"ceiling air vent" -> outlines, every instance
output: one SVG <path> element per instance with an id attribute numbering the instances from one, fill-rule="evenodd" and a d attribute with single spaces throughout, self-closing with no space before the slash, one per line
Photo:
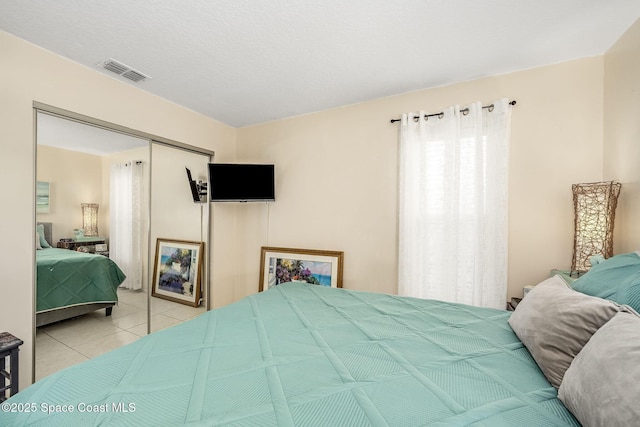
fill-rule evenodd
<path id="1" fill-rule="evenodd" d="M 144 74 L 122 63 L 110 58 L 98 64 L 98 66 L 121 76 L 132 81 L 137 83 L 147 79 L 151 79 L 151 77 Z"/>

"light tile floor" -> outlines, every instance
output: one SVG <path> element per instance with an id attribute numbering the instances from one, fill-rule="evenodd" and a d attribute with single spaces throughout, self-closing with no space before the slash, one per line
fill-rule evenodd
<path id="1" fill-rule="evenodd" d="M 147 294 L 143 292 L 118 289 L 119 303 L 113 309 L 112 316 L 106 317 L 104 309 L 82 316 L 38 328 L 36 332 L 36 381 L 59 370 L 92 358 L 114 349 L 130 343 L 147 334 Z M 153 297 L 151 297 L 151 331 L 154 332 L 182 322 L 203 313 L 204 307 L 196 308 Z"/>

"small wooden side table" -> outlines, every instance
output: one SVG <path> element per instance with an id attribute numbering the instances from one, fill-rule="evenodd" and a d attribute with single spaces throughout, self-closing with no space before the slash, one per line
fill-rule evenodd
<path id="1" fill-rule="evenodd" d="M 518 304 L 521 302 L 522 298 L 512 297 L 510 301 L 507 302 L 507 310 L 510 311 L 515 311 L 515 308 L 516 310 Z"/>
<path id="2" fill-rule="evenodd" d="M 2 332 L 0 335 L 0 402 L 1 402 L 7 399 L 6 390 L 9 390 L 9 397 L 10 397 L 18 392 L 19 382 L 19 370 L 18 357 L 19 347 L 24 342 L 7 332 Z M 10 357 L 10 367 L 8 372 L 6 369 L 6 358 Z M 6 385 L 6 380 L 8 380 L 10 384 Z"/>
<path id="3" fill-rule="evenodd" d="M 105 244 L 106 242 L 105 238 L 99 237 L 93 238 L 86 238 L 79 240 L 70 240 L 66 239 L 57 242 L 57 248 L 72 250 L 76 250 L 80 247 L 86 247 L 89 253 L 95 253 L 96 251 L 95 246 L 99 244 Z"/>

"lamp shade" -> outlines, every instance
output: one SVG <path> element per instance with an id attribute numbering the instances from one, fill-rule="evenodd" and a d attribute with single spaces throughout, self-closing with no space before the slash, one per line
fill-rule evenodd
<path id="1" fill-rule="evenodd" d="M 98 228 L 97 224 L 98 218 L 98 210 L 99 204 L 93 203 L 81 203 L 82 211 L 82 220 L 83 224 L 84 236 L 90 237 L 93 236 L 98 236 Z"/>
<path id="2" fill-rule="evenodd" d="M 613 232 L 616 206 L 621 187 L 620 182 L 605 182 L 576 184 L 572 185 L 574 208 L 574 247 L 571 268 L 571 272 L 580 274 L 589 270 L 591 266 L 590 260 L 591 256 L 600 255 L 607 259 L 613 255 Z"/>

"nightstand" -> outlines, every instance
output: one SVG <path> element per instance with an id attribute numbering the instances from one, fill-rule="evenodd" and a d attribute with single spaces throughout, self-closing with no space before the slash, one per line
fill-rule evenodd
<path id="1" fill-rule="evenodd" d="M 505 308 L 509 311 L 514 311 L 517 307 L 517 306 L 522 300 L 522 298 L 512 297 L 510 301 L 507 302 L 507 307 Z"/>
<path id="2" fill-rule="evenodd" d="M 62 240 L 57 243 L 57 247 L 63 249 L 76 250 L 80 247 L 86 247 L 88 253 L 96 253 L 96 245 L 102 245 L 106 244 L 106 239 L 101 237 L 97 237 L 93 238 L 86 237 L 78 240 Z"/>
<path id="3" fill-rule="evenodd" d="M 0 335 L 0 402 L 6 400 L 6 390 L 9 390 L 9 397 L 10 397 L 18 392 L 19 382 L 19 370 L 18 357 L 19 347 L 24 342 L 7 332 L 2 332 Z M 9 371 L 6 370 L 6 359 L 10 358 L 10 364 Z M 9 380 L 9 384 L 6 386 L 6 380 Z"/>

